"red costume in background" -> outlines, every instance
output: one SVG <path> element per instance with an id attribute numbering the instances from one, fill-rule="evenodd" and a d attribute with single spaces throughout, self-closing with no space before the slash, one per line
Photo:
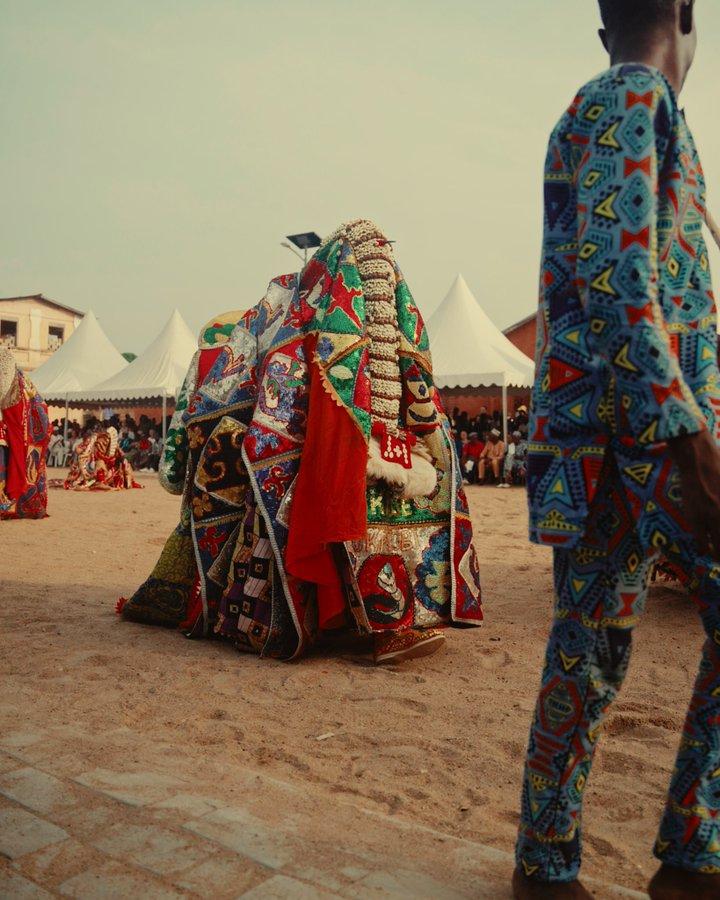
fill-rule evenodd
<path id="1" fill-rule="evenodd" d="M 43 518 L 47 515 L 46 458 L 50 434 L 47 407 L 33 385 L 16 366 L 9 350 L 0 347 L 0 519 L 31 518 Z"/>

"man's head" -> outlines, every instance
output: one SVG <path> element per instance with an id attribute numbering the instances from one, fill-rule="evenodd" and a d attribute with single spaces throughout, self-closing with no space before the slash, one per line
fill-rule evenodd
<path id="1" fill-rule="evenodd" d="M 500 432 L 496 429 L 492 429 L 490 432 L 490 439 L 489 437 L 491 443 L 496 444 L 499 440 L 501 436 Z"/>
<path id="2" fill-rule="evenodd" d="M 598 0 L 604 28 L 599 31 L 601 40 L 613 60 L 625 62 L 645 62 L 647 57 L 661 52 L 674 54 L 683 81 L 693 61 L 697 44 L 697 34 L 695 26 L 695 0 Z"/>

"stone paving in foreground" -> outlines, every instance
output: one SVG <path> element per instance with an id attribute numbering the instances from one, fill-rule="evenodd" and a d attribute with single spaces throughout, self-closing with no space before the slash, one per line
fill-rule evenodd
<path id="1" fill-rule="evenodd" d="M 309 900 L 313 898 L 411 898 L 501 900 L 510 896 L 506 884 L 513 865 L 509 854 L 340 801 L 333 802 L 311 793 L 308 785 L 284 783 L 262 773 L 237 772 L 243 798 L 242 806 L 172 773 L 153 771 L 130 757 L 123 771 L 86 767 L 82 754 L 63 752 L 70 745 L 62 736 L 78 738 L 78 730 L 59 727 L 40 732 L 0 734 L 0 899 L 33 900 L 52 897 L 157 899 L 189 897 Z M 599 898 L 643 897 L 636 892 L 590 884 Z M 131 746 L 133 737 L 124 729 L 123 739 Z M 99 737 L 88 735 L 84 739 L 90 747 Z"/>

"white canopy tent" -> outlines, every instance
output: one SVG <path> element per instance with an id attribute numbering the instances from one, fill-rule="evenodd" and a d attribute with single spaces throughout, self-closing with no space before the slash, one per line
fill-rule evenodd
<path id="1" fill-rule="evenodd" d="M 197 341 L 179 312 L 175 310 L 160 333 L 144 352 L 123 369 L 112 376 L 96 383 L 89 389 L 68 392 L 69 401 L 75 403 L 100 403 L 108 405 L 119 402 L 143 401 L 158 398 L 162 400 L 163 414 L 163 439 L 166 431 L 166 406 L 168 398 L 175 398 L 181 386 L 197 346 Z"/>
<path id="2" fill-rule="evenodd" d="M 52 403 L 65 402 L 67 392 L 87 389 L 98 382 L 114 376 L 127 367 L 128 363 L 108 338 L 92 310 L 89 310 L 66 342 L 61 345 L 46 362 L 32 372 L 32 381 L 46 401 Z"/>
<path id="3" fill-rule="evenodd" d="M 534 362 L 517 348 L 488 317 L 470 290 L 462 275 L 458 274 L 445 298 L 427 323 L 431 343 L 435 384 L 440 388 L 472 388 L 498 386 L 502 388 L 504 433 L 507 441 L 507 387 L 531 388 L 534 378 Z"/>

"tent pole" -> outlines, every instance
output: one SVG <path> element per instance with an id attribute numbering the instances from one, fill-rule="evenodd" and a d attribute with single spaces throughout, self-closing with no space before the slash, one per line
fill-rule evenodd
<path id="1" fill-rule="evenodd" d="M 166 417 L 167 419 L 167 400 L 165 392 L 163 392 L 162 401 L 162 431 L 163 451 L 166 440 L 167 432 Z"/>
<path id="2" fill-rule="evenodd" d="M 503 420 L 503 440 L 507 448 L 508 442 L 508 426 L 507 403 L 507 376 L 505 373 L 503 377 L 502 394 Z"/>
<path id="3" fill-rule="evenodd" d="M 63 439 L 65 443 L 67 443 L 68 433 L 69 403 L 69 399 L 66 393 L 65 411 L 65 415 L 63 433 Z"/>

